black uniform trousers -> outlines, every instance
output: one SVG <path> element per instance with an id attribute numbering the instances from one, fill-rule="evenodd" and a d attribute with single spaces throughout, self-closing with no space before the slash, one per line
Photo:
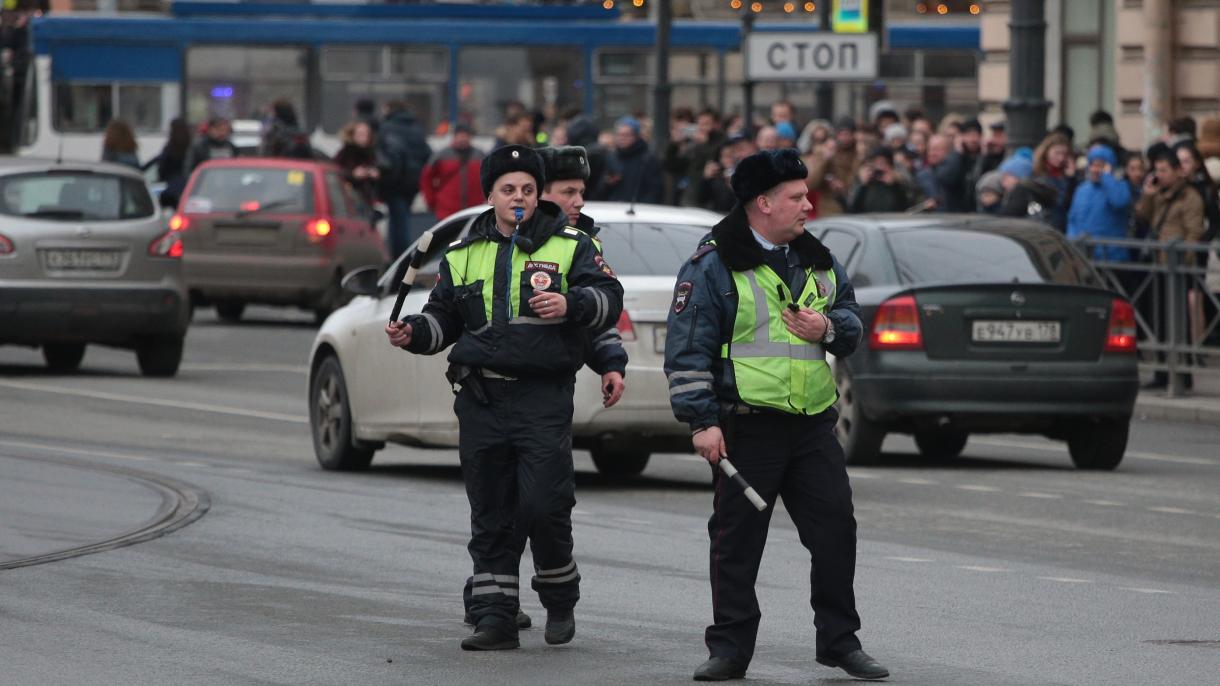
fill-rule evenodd
<path id="1" fill-rule="evenodd" d="M 508 380 L 481 378 L 489 404 L 479 404 L 469 388 L 462 388 L 453 405 L 459 421 L 459 454 L 471 512 L 471 540 L 468 547 L 474 566 L 468 609 L 476 626 L 495 625 L 512 635 L 517 635 L 516 617 L 519 607 L 519 567 L 527 536 L 531 542 L 536 571 L 532 584 L 547 609 L 570 609 L 579 599 L 579 574 L 572 556 L 571 511 L 575 504 L 571 440 L 574 380 Z"/>
<path id="2" fill-rule="evenodd" d="M 761 614 L 754 588 L 776 498 L 781 496 L 803 544 L 811 554 L 810 582 L 817 656 L 839 656 L 860 648 L 855 632 L 861 628 L 853 591 L 856 544 L 856 526 L 844 454 L 833 432 L 838 412 L 831 409 L 813 417 L 778 413 L 731 416 L 725 424 L 728 455 L 734 466 L 769 505 L 763 512 L 756 511 L 739 487 L 714 468 L 714 511 L 708 525 L 711 543 L 710 564 L 714 623 L 706 629 L 705 640 L 711 657 L 726 657 L 747 666 L 753 655 Z"/>

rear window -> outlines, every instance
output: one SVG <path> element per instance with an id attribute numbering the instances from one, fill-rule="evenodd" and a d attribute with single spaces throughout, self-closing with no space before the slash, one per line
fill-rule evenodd
<path id="1" fill-rule="evenodd" d="M 309 214 L 313 212 L 313 172 L 284 168 L 257 168 L 224 167 L 201 170 L 199 178 L 184 205 L 184 213 L 231 212 L 266 212 L 292 214 Z"/>
<path id="2" fill-rule="evenodd" d="M 598 237 L 603 245 L 603 253 L 614 271 L 620 276 L 629 275 L 675 276 L 685 261 L 689 259 L 696 249 L 700 239 L 711 231 L 710 227 L 679 224 L 632 223 L 632 224 L 603 224 Z"/>
<path id="3" fill-rule="evenodd" d="M 155 213 L 154 203 L 143 180 L 101 173 L 73 172 L 53 172 L 46 172 L 0 176 L 0 214 L 63 221 L 92 221 L 125 220 L 152 217 Z"/>
<path id="4" fill-rule="evenodd" d="M 1099 279 L 1084 259 L 1061 237 L 1054 233 L 1024 229 L 979 231 L 969 230 L 922 229 L 890 232 L 888 236 L 901 282 L 908 284 L 931 283 L 970 283 L 991 282 L 1014 283 L 1048 283 L 1093 286 L 1101 286 Z"/>

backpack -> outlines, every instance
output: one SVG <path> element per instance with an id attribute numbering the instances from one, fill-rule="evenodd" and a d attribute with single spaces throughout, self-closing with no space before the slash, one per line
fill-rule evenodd
<path id="1" fill-rule="evenodd" d="M 409 130 L 403 130 L 397 127 L 383 125 L 378 138 L 376 154 L 378 166 L 382 173 L 382 186 L 394 194 L 414 196 L 418 191 L 423 168 L 431 156 L 431 150 L 421 135 Z"/>

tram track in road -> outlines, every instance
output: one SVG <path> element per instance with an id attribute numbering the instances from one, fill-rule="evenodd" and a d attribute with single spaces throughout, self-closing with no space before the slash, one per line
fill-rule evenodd
<path id="1" fill-rule="evenodd" d="M 157 539 L 183 528 L 203 517 L 211 507 L 211 496 L 203 489 L 182 481 L 149 472 L 116 465 L 84 463 L 76 460 L 45 456 L 34 457 L 5 454 L 0 457 L 37 463 L 51 463 L 71 469 L 89 470 L 123 478 L 148 488 L 161 496 L 161 504 L 153 516 L 137 528 L 103 540 L 59 550 L 0 562 L 0 570 L 14 569 L 45 564 L 113 550 Z"/>

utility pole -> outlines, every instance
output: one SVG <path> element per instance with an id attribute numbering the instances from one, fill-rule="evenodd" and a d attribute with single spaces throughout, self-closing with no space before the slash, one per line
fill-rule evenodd
<path id="1" fill-rule="evenodd" d="M 823 79 L 817 84 L 816 91 L 817 114 L 818 118 L 833 122 L 834 108 L 834 85 L 831 81 Z M 831 17 L 831 0 L 819 0 L 818 4 L 820 31 L 828 33 L 833 32 Z"/>
<path id="2" fill-rule="evenodd" d="M 661 0 L 653 4 L 656 29 L 655 73 L 653 119 L 652 133 L 654 149 L 658 155 L 664 154 L 669 142 L 669 127 L 671 96 L 672 88 L 669 77 L 670 36 L 672 21 L 672 6 L 668 0 Z"/>
<path id="3" fill-rule="evenodd" d="M 1003 105 L 1006 114 L 1009 148 L 1034 147 L 1045 137 L 1050 102 L 1045 98 L 1045 37 L 1046 29 L 1044 0 L 1012 0 L 1009 28 L 1011 41 L 1010 60 L 1010 95 Z"/>
<path id="4" fill-rule="evenodd" d="M 754 82 L 749 78 L 748 51 L 748 40 L 754 24 L 754 17 L 752 12 L 747 9 L 743 15 L 742 22 L 742 35 L 741 39 L 742 53 L 746 62 L 745 69 L 745 77 L 743 81 L 743 89 L 744 111 L 743 116 L 745 129 L 748 135 L 752 129 L 754 102 L 753 94 Z"/>

